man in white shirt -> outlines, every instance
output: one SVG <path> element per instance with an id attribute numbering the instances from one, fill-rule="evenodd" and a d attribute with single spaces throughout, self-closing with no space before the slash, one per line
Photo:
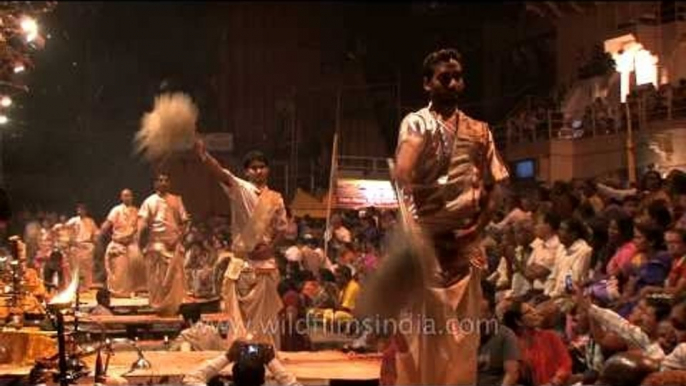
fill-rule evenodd
<path id="1" fill-rule="evenodd" d="M 395 177 L 403 191 L 403 198 L 408 208 L 435 251 L 437 261 L 433 283 L 419 290 L 425 291 L 431 310 L 424 309 L 424 313 L 446 315 L 457 320 L 480 318 L 480 280 L 486 261 L 481 245 L 484 229 L 490 223 L 498 197 L 498 185 L 509 178 L 509 174 L 498 153 L 488 124 L 469 117 L 458 106 L 459 96 L 464 89 L 464 62 L 458 51 L 451 49 L 444 49 L 429 54 L 424 62 L 424 88 L 430 99 L 429 105 L 406 116 L 401 123 L 396 151 Z M 457 330 L 452 333 L 428 337 L 416 333 L 402 334 L 412 349 L 398 358 L 398 382 L 409 384 L 476 384 L 479 333 L 460 334 Z M 436 361 L 427 358 L 442 358 Z"/>
<path id="2" fill-rule="evenodd" d="M 181 197 L 170 193 L 170 179 L 167 174 L 159 173 L 156 178 L 155 185 L 156 192 L 144 201 L 138 213 L 138 226 L 137 239 L 140 239 L 140 235 L 145 228 L 149 231 L 148 243 L 144 251 L 147 268 L 149 302 L 159 316 L 176 315 L 182 302 L 185 294 L 185 280 L 183 267 L 184 255 L 182 240 L 189 222 L 189 218 L 182 201 Z"/>
<path id="3" fill-rule="evenodd" d="M 560 225 L 559 235 L 560 241 L 564 248 L 558 250 L 553 269 L 547 280 L 544 294 L 552 298 L 559 298 L 565 295 L 566 289 L 566 281 L 570 279 L 572 283 L 581 283 L 585 281 L 588 275 L 590 264 L 592 249 L 585 241 L 586 231 L 584 224 L 573 218 L 565 221 Z"/>
<path id="4" fill-rule="evenodd" d="M 81 203 L 76 205 L 77 216 L 71 218 L 65 225 L 71 232 L 70 265 L 71 269 L 78 265 L 80 278 L 80 291 L 88 291 L 93 284 L 93 264 L 95 245 L 95 241 L 98 234 L 98 229 L 93 219 L 89 217 L 85 204 Z"/>
<path id="5" fill-rule="evenodd" d="M 538 222 L 535 228 L 535 234 L 537 238 L 531 243 L 532 251 L 528 261 L 525 273 L 526 278 L 532 281 L 532 286 L 534 290 L 543 290 L 546 282 L 555 265 L 555 261 L 560 252 L 559 251 L 564 248 L 561 244 L 557 235 L 560 224 L 560 218 L 554 213 L 550 212 L 545 214 Z"/>
<path id="6" fill-rule="evenodd" d="M 250 331 L 257 339 L 279 347 L 279 331 L 267 327 L 278 323 L 278 313 L 283 305 L 277 290 L 279 275 L 274 254 L 274 247 L 283 236 L 288 225 L 284 201 L 281 195 L 267 186 L 269 172 L 268 161 L 261 152 L 250 152 L 244 158 L 243 166 L 246 180 L 240 178 L 221 166 L 217 160 L 208 153 L 202 140 L 197 140 L 195 148 L 196 152 L 201 161 L 218 181 L 220 185 L 231 201 L 232 224 L 232 251 L 235 255 L 226 272 L 222 291 L 225 311 L 233 317 L 235 338 Z"/>
<path id="7" fill-rule="evenodd" d="M 136 240 L 137 231 L 138 209 L 133 203 L 134 198 L 131 189 L 123 189 L 120 194 L 121 204 L 112 208 L 101 228 L 101 234 L 106 234 L 111 228 L 112 232 L 111 240 L 107 247 L 105 255 L 105 264 L 107 275 L 107 286 L 113 296 L 127 296 L 136 289 L 132 279 L 138 274 L 130 269 L 132 260 L 137 259 L 140 252 Z"/>

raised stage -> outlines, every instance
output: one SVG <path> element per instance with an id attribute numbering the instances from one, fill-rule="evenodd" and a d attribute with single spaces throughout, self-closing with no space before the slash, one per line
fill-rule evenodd
<path id="1" fill-rule="evenodd" d="M 380 354 L 350 355 L 335 351 L 319 351 L 315 352 L 279 352 L 278 357 L 286 369 L 295 375 L 298 380 L 304 384 L 320 385 L 335 381 L 373 381 L 378 380 L 380 374 L 381 360 Z M 184 352 L 152 351 L 144 351 L 144 355 L 153 367 L 149 369 L 130 372 L 131 365 L 137 358 L 137 353 L 133 351 L 117 351 L 110 359 L 108 375 L 114 375 L 125 379 L 131 384 L 172 384 L 179 385 L 183 376 L 199 366 L 203 361 L 214 358 L 225 353 L 218 351 Z M 27 376 L 32 366 L 27 365 L 0 365 L 0 378 L 11 376 Z M 83 379 L 83 383 L 92 383 L 92 370 L 95 366 L 95 356 L 93 355 L 84 359 L 91 370 L 91 377 Z M 231 364 L 220 373 L 227 375 L 231 374 Z"/>
<path id="2" fill-rule="evenodd" d="M 204 361 L 219 356 L 222 352 L 211 351 L 191 352 L 167 351 L 159 332 L 172 338 L 181 329 L 182 316 L 160 317 L 152 313 L 147 297 L 111 298 L 111 307 L 117 315 L 87 315 L 90 309 L 96 306 L 94 291 L 80 295 L 81 308 L 80 329 L 85 332 L 96 333 L 103 332 L 108 335 L 115 336 L 124 333 L 144 339 L 139 342 L 146 358 L 152 365 L 151 369 L 129 372 L 131 365 L 137 358 L 137 353 L 132 350 L 118 351 L 111 357 L 108 374 L 123 378 L 130 384 L 179 384 L 184 375 L 196 368 Z M 332 350 L 308 352 L 279 352 L 278 356 L 284 366 L 304 384 L 323 384 L 349 381 L 377 383 L 380 375 L 381 354 L 354 355 Z M 43 332 L 34 327 L 26 327 L 19 330 L 4 328 L 0 333 L 0 345 L 11 354 L 9 358 L 0 358 L 0 384 L 5 384 L 5 380 L 18 379 L 27 376 L 36 358 L 43 357 L 56 353 L 55 332 Z M 188 296 L 183 304 L 198 304 L 204 309 L 201 319 L 207 323 L 218 325 L 227 320 L 227 315 L 213 310 L 219 307 L 219 299 L 197 299 Z M 310 337 L 317 348 L 332 348 L 341 346 L 343 341 L 349 341 L 350 337 L 312 331 Z M 92 373 L 95 366 L 95 354 L 84 358 Z M 74 317 L 64 316 L 68 331 Z M 92 384 L 93 380 L 92 375 L 78 383 Z M 223 374 L 230 375 L 231 364 L 224 369 Z M 144 340 L 154 336 L 155 340 Z"/>

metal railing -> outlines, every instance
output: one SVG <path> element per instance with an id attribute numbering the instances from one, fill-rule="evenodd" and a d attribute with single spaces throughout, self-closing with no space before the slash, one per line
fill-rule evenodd
<path id="1" fill-rule="evenodd" d="M 493 127 L 493 136 L 501 149 L 515 144 L 540 142 L 555 139 L 570 140 L 615 134 L 626 131 L 627 125 L 626 109 L 624 103 L 617 106 L 598 105 L 594 103 L 576 111 L 568 111 L 564 114 L 558 110 L 546 109 L 529 112 L 523 120 L 518 117 L 512 117 Z M 628 100 L 632 126 L 633 131 L 647 130 L 651 123 L 686 119 L 686 90 L 675 87 L 662 95 L 645 91 L 633 94 Z"/>

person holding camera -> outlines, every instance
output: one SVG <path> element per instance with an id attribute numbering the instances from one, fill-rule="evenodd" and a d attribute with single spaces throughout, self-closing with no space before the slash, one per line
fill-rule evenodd
<path id="1" fill-rule="evenodd" d="M 271 373 L 278 385 L 287 386 L 301 386 L 293 374 L 287 371 L 276 357 L 274 349 L 272 345 L 241 341 L 236 340 L 228 351 L 213 359 L 205 361 L 196 369 L 185 376 L 182 381 L 183 386 L 225 385 L 219 374 L 228 364 L 233 363 L 232 372 L 232 385 L 239 386 L 259 386 L 265 384 L 267 370 Z"/>

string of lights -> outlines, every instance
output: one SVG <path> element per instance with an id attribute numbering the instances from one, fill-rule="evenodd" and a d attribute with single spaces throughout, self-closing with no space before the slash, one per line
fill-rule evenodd
<path id="1" fill-rule="evenodd" d="M 12 97 L 19 93 L 25 93 L 29 91 L 22 74 L 35 67 L 32 58 L 33 54 L 44 47 L 46 38 L 41 30 L 39 23 L 40 16 L 52 11 L 56 6 L 57 2 L 0 2 L 0 126 L 9 123 L 9 110 L 13 104 Z"/>

